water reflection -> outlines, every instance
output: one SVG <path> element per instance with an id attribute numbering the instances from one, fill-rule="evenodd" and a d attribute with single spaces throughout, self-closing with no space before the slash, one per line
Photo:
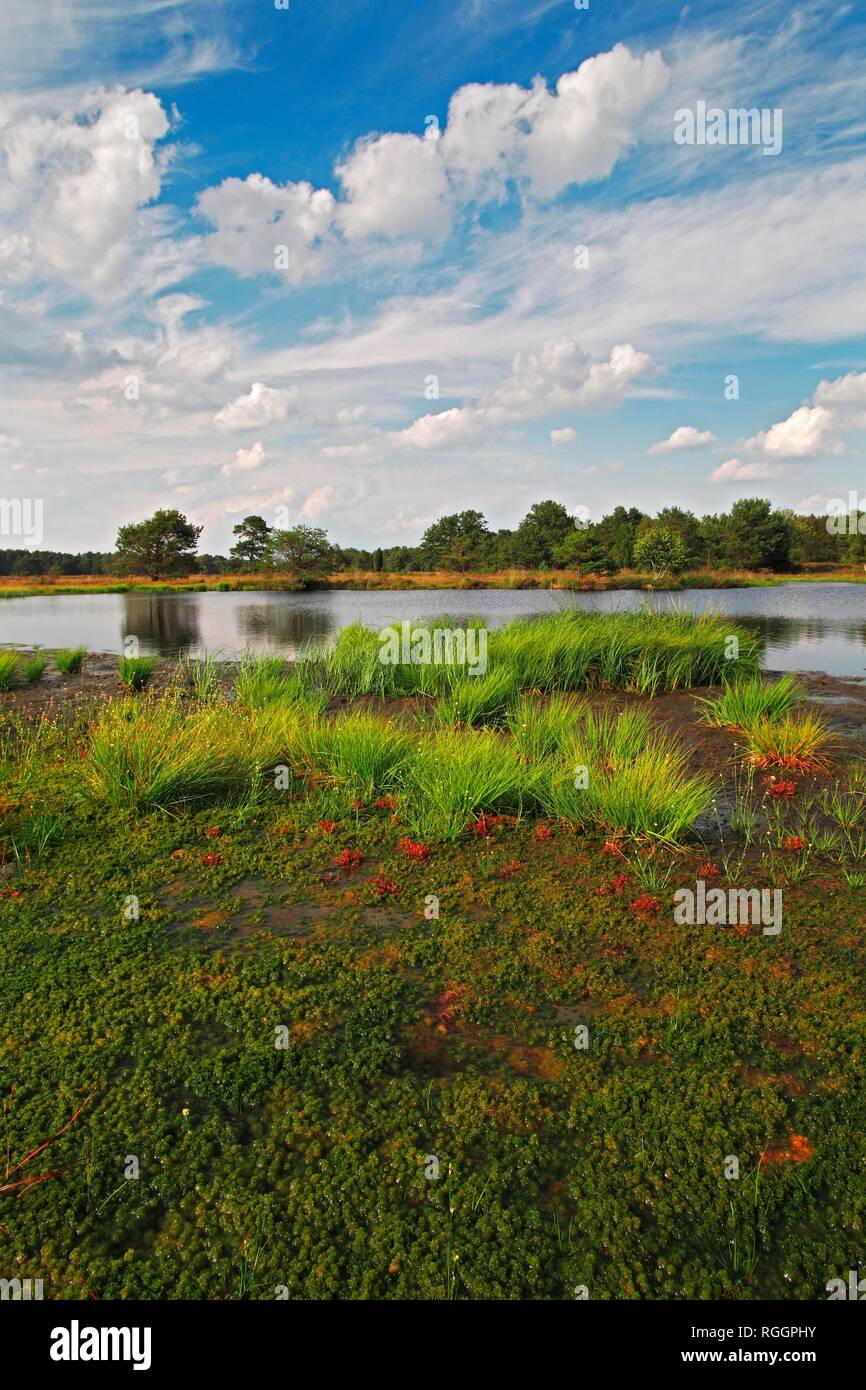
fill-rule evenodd
<path id="1" fill-rule="evenodd" d="M 297 609 L 277 604 L 251 603 L 238 607 L 236 618 L 238 633 L 250 647 L 270 647 L 294 653 L 309 643 L 323 644 L 338 630 L 332 615 L 321 609 Z"/>
<path id="2" fill-rule="evenodd" d="M 125 594 L 124 599 L 124 611 L 122 641 L 131 635 L 137 638 L 143 652 L 174 656 L 190 651 L 195 651 L 203 646 L 197 602 L 199 595 Z"/>

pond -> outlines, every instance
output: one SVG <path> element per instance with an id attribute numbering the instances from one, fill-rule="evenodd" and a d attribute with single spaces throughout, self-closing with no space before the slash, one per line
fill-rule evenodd
<path id="1" fill-rule="evenodd" d="M 166 655 L 207 650 L 229 659 L 247 647 L 295 656 L 305 644 L 326 642 L 347 624 L 359 620 L 377 630 L 391 620 L 449 615 L 457 619 L 479 614 L 493 627 L 511 619 L 572 606 L 588 611 L 616 612 L 648 605 L 662 610 L 674 607 L 695 613 L 724 612 L 766 638 L 766 668 L 773 670 L 820 670 L 836 676 L 866 676 L 866 585 L 847 583 L 790 583 L 774 587 L 653 593 L 622 591 L 593 593 L 535 590 L 318 591 L 299 594 L 268 592 L 57 595 L 0 600 L 0 645 L 53 647 L 82 645 L 93 652 L 121 652 L 127 635 L 139 638 L 141 652 Z"/>

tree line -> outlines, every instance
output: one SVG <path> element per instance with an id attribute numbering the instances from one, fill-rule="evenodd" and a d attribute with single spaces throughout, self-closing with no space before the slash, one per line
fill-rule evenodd
<path id="1" fill-rule="evenodd" d="M 775 508 L 768 499 L 746 498 L 734 503 L 729 512 L 698 517 L 684 508 L 670 505 L 653 516 L 635 507 L 618 506 L 595 523 L 573 516 L 560 501 L 546 500 L 534 504 L 515 529 L 490 530 L 483 513 L 471 509 L 443 516 L 428 526 L 417 545 L 363 548 L 334 545 L 324 529 L 301 524 L 285 529 L 273 528 L 260 516 L 250 514 L 233 527 L 235 542 L 227 556 L 197 553 L 202 529 L 176 510 L 161 509 L 148 519 L 120 527 L 114 553 L 86 552 L 78 555 L 40 550 L 0 550 L 0 575 L 126 575 L 141 572 L 153 580 L 181 575 L 256 572 L 268 569 L 307 581 L 342 571 L 361 570 L 396 574 L 427 571 L 492 572 L 510 568 L 571 570 L 584 574 L 612 574 L 624 569 L 672 575 L 695 569 L 792 571 L 805 564 L 866 562 L 866 511 L 829 527 L 827 515 L 803 515 Z"/>

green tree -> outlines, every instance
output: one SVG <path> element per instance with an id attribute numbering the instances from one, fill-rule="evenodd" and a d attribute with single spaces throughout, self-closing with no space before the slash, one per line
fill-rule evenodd
<path id="1" fill-rule="evenodd" d="M 203 526 L 193 526 L 177 509 L 160 509 L 151 518 L 139 523 L 129 523 L 118 530 L 116 545 L 119 562 L 129 566 L 127 574 L 136 567 L 153 580 L 169 575 L 192 572 L 195 567 L 195 555 Z"/>
<path id="2" fill-rule="evenodd" d="M 467 510 L 461 513 L 443 516 L 429 526 L 422 537 L 420 548 L 424 564 L 431 569 L 440 569 L 449 566 L 463 570 L 488 559 L 491 539 L 483 513 L 472 510 Z"/>
<path id="3" fill-rule="evenodd" d="M 562 504 L 552 500 L 546 500 L 534 505 L 526 515 L 513 535 L 510 549 L 513 562 L 526 567 L 535 567 L 552 564 L 555 550 L 575 528 L 575 521 Z"/>
<path id="4" fill-rule="evenodd" d="M 774 510 L 768 499 L 744 498 L 734 503 L 727 519 L 726 530 L 725 561 L 738 568 L 782 571 L 790 568 L 790 554 L 792 530 L 789 520 L 781 510 Z"/>
<path id="5" fill-rule="evenodd" d="M 384 558 L 382 549 L 378 546 L 373 553 L 372 562 L 373 571 L 376 573 L 381 573 L 384 566 Z"/>
<path id="6" fill-rule="evenodd" d="M 294 577 L 304 582 L 328 574 L 335 560 L 334 549 L 327 540 L 327 532 L 323 529 L 299 524 L 292 528 L 272 531 L 269 546 L 269 561 L 275 569 L 289 572 Z"/>
<path id="7" fill-rule="evenodd" d="M 601 574 L 614 572 L 618 567 L 600 539 L 596 525 L 571 531 L 554 550 L 554 564 L 562 568 L 578 570 L 582 574 Z"/>
<path id="8" fill-rule="evenodd" d="M 621 568 L 629 568 L 632 564 L 632 553 L 638 527 L 644 519 L 644 513 L 636 507 L 627 509 L 621 505 L 616 507 L 612 513 L 604 516 L 598 524 L 598 534 L 600 541 L 611 556 L 617 566 Z"/>
<path id="9" fill-rule="evenodd" d="M 657 526 L 636 539 L 633 550 L 633 564 L 636 569 L 643 571 L 651 569 L 655 577 L 663 577 L 668 574 L 680 574 L 685 567 L 686 561 L 686 549 L 679 531 Z"/>
<path id="10" fill-rule="evenodd" d="M 251 570 L 264 563 L 268 555 L 269 541 L 272 529 L 259 515 L 249 515 L 233 527 L 233 533 L 238 539 L 231 549 L 230 554 L 239 560 Z"/>

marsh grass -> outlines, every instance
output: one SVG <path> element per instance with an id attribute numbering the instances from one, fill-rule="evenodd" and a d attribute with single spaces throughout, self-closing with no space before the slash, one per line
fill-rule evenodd
<path id="1" fill-rule="evenodd" d="M 306 773 L 314 778 L 326 778 L 352 796 L 366 800 L 396 789 L 409 762 L 413 747 L 413 737 L 393 723 L 363 712 L 351 712 L 329 721 L 322 719 L 307 721 L 297 728 L 294 752 Z"/>
<path id="2" fill-rule="evenodd" d="M 762 769 L 779 768 L 797 772 L 813 772 L 826 773 L 830 767 L 829 753 L 836 741 L 821 716 L 810 713 L 795 716 L 789 713 L 774 719 L 760 718 L 746 728 L 744 732 L 749 757 L 755 766 Z"/>
<path id="3" fill-rule="evenodd" d="M 710 726 L 744 731 L 761 719 L 775 720 L 786 714 L 804 695 L 803 687 L 793 675 L 786 673 L 773 683 L 757 679 L 742 680 L 728 685 L 718 697 L 698 701 L 703 708 L 702 722 Z"/>
<path id="4" fill-rule="evenodd" d="M 532 696 L 522 696 L 512 704 L 508 712 L 507 726 L 515 745 L 522 757 L 536 762 L 559 753 L 574 737 L 578 721 L 586 712 L 588 707 L 585 700 L 566 694 L 555 694 L 545 704 Z"/>
<path id="5" fill-rule="evenodd" d="M 207 704 L 217 699 L 220 693 L 221 683 L 219 664 L 214 653 L 206 652 L 200 657 L 194 657 L 188 652 L 183 652 L 178 658 L 176 668 L 176 679 L 180 687 L 201 704 Z"/>
<path id="6" fill-rule="evenodd" d="M 82 670 L 87 653 L 86 648 L 80 646 L 73 649 L 59 649 L 55 654 L 55 663 L 58 669 L 62 674 L 69 675 L 79 674 Z"/>
<path id="7" fill-rule="evenodd" d="M 297 687 L 284 660 L 278 656 L 245 652 L 242 658 L 235 683 L 235 692 L 238 700 L 252 708 L 258 708 L 275 700 L 290 699 Z"/>
<path id="8" fill-rule="evenodd" d="M 401 813 L 406 824 L 418 837 L 453 841 L 460 837 L 471 821 L 481 813 L 510 813 L 519 815 L 536 804 L 541 783 L 540 770 L 522 761 L 511 739 L 492 731 L 467 732 L 451 730 L 421 736 L 404 776 L 405 802 L 401 800 Z"/>
<path id="9" fill-rule="evenodd" d="M 499 670 L 482 677 L 465 676 L 454 684 L 448 693 L 439 697 L 432 712 L 432 722 L 445 727 L 465 725 L 475 727 L 500 727 L 508 720 L 509 707 L 518 693 L 513 673 L 508 670 Z"/>
<path id="10" fill-rule="evenodd" d="M 121 656 L 119 660 L 118 675 L 121 682 L 130 689 L 138 691 L 146 687 L 158 665 L 157 657 L 150 656 L 141 656 L 135 657 Z"/>
<path id="11" fill-rule="evenodd" d="M 47 666 L 47 658 L 41 651 L 36 651 L 34 654 L 24 660 L 22 667 L 23 673 L 25 678 L 29 683 L 34 684 L 40 680 Z"/>
<path id="12" fill-rule="evenodd" d="M 690 772 L 687 753 L 665 734 L 650 734 L 650 718 L 644 710 L 626 709 L 619 715 L 589 713 L 582 719 L 576 737 L 551 766 L 544 794 L 545 811 L 583 829 L 595 826 L 604 830 L 677 844 L 682 840 L 699 816 L 707 812 L 713 800 L 714 784 L 708 777 Z"/>
<path id="13" fill-rule="evenodd" d="M 166 700 L 145 705 L 125 699 L 107 708 L 98 719 L 84 767 L 85 786 L 94 796 L 121 810 L 144 812 L 219 798 L 233 799 L 248 793 L 259 771 L 255 745 L 242 721 L 229 719 L 221 708 L 187 712 L 176 701 Z"/>
<path id="14" fill-rule="evenodd" d="M 488 676 L 510 674 L 515 690 L 576 691 L 605 687 L 649 694 L 694 686 L 716 685 L 758 674 L 762 644 L 758 638 L 713 615 L 695 617 L 681 613 L 592 613 L 565 611 L 516 621 L 488 632 Z M 343 629 L 329 650 L 308 649 L 299 664 L 303 680 L 344 695 L 446 695 L 468 675 L 464 665 L 418 661 L 389 663 L 380 659 L 382 648 L 377 634 L 358 623 Z M 413 633 L 456 625 L 445 616 L 413 625 Z M 728 641 L 735 635 L 739 642 L 738 660 L 728 660 Z M 470 620 L 469 626 L 481 626 L 480 620 Z"/>
<path id="15" fill-rule="evenodd" d="M 0 652 L 0 692 L 6 692 L 12 689 L 17 680 L 18 670 L 18 657 L 16 653 L 10 652 Z"/>

